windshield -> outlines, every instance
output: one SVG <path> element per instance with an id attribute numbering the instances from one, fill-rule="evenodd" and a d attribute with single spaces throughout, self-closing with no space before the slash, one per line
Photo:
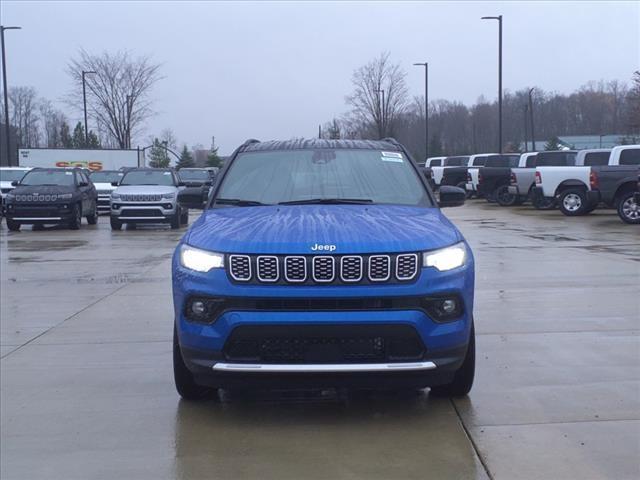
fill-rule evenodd
<path id="1" fill-rule="evenodd" d="M 486 160 L 485 167 L 518 167 L 519 155 L 495 155 L 490 157 Z"/>
<path id="2" fill-rule="evenodd" d="M 157 170 L 134 170 L 136 171 L 131 171 L 125 174 L 119 186 L 144 185 L 151 185 L 174 186 L 174 181 L 173 176 L 171 171 Z"/>
<path id="3" fill-rule="evenodd" d="M 210 180 L 210 176 L 208 171 L 204 170 L 179 170 L 178 174 L 181 180 L 186 181 L 194 181 L 205 182 Z"/>
<path id="4" fill-rule="evenodd" d="M 0 170 L 0 181 L 5 182 L 9 182 L 21 180 L 27 171 L 28 170 Z"/>
<path id="5" fill-rule="evenodd" d="M 25 175 L 21 182 L 21 185 L 35 186 L 38 185 L 49 185 L 72 186 L 75 184 L 73 171 L 65 170 L 32 170 Z"/>
<path id="6" fill-rule="evenodd" d="M 571 166 L 575 165 L 576 152 L 538 152 L 536 160 L 536 166 L 540 167 L 543 166 Z"/>
<path id="7" fill-rule="evenodd" d="M 119 182 L 124 175 L 124 172 L 114 171 L 99 171 L 90 173 L 90 178 L 93 183 L 106 183 Z"/>
<path id="8" fill-rule="evenodd" d="M 370 150 L 341 149 L 271 151 L 243 153 L 236 158 L 224 178 L 215 203 L 222 203 L 219 199 L 235 199 L 263 204 L 276 204 L 284 202 L 297 202 L 322 203 L 330 200 L 352 202 L 432 206 L 431 201 L 413 166 L 401 153 Z"/>

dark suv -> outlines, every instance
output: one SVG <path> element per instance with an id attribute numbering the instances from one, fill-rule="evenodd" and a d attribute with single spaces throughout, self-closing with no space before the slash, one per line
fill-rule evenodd
<path id="1" fill-rule="evenodd" d="M 97 220 L 97 192 L 87 174 L 78 168 L 37 168 L 30 170 L 21 180 L 12 183 L 16 188 L 9 193 L 6 198 L 6 219 L 9 230 L 18 231 L 22 224 L 31 224 L 35 226 L 41 226 L 45 224 L 66 224 L 71 229 L 75 230 L 80 227 L 82 215 L 86 217 L 89 224 L 95 224 Z"/>

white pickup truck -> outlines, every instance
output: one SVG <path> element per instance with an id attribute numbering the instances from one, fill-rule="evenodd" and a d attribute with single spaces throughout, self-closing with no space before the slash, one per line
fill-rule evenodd
<path id="1" fill-rule="evenodd" d="M 477 194 L 478 178 L 479 169 L 486 163 L 486 159 L 494 155 L 500 155 L 496 153 L 484 153 L 470 156 L 468 162 L 467 181 L 465 187 L 469 198 Z"/>
<path id="2" fill-rule="evenodd" d="M 548 200 L 556 200 L 562 213 L 568 216 L 576 216 L 588 214 L 598 206 L 597 195 L 591 195 L 593 179 L 592 167 L 608 165 L 613 166 L 627 165 L 626 157 L 634 154 L 635 150 L 639 149 L 640 145 L 615 146 L 612 150 L 599 149 L 585 150 L 578 152 L 574 166 L 546 166 L 537 164 L 535 170 L 535 184 L 534 193 L 536 197 Z"/>

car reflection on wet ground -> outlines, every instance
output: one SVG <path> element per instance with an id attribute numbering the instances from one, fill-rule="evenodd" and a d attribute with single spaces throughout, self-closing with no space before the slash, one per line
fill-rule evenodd
<path id="1" fill-rule="evenodd" d="M 507 209 L 473 200 L 463 207 L 444 211 L 461 229 L 475 252 L 477 274 L 475 314 L 478 356 L 476 382 L 468 398 L 451 401 L 429 397 L 428 392 L 271 391 L 225 391 L 215 400 L 197 404 L 180 401 L 173 387 L 171 360 L 172 315 L 170 257 L 183 232 L 149 226 L 113 233 L 105 216 L 95 226 L 83 225 L 80 231 L 50 228 L 9 233 L 4 225 L 0 231 L 1 401 L 0 475 L 3 479 L 174 478 L 482 478 L 509 479 L 566 478 L 640 478 L 640 233 L 637 227 L 621 223 L 613 211 L 599 210 L 587 217 L 567 218 L 557 212 L 538 212 L 527 206 Z"/>

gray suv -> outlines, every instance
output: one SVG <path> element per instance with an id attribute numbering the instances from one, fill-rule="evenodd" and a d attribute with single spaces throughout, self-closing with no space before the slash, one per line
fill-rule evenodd
<path id="1" fill-rule="evenodd" d="M 177 199 L 179 189 L 183 186 L 173 169 L 151 169 L 141 168 L 128 170 L 119 182 L 113 185 L 118 187 L 111 193 L 110 212 L 111 229 L 120 230 L 123 224 L 135 225 L 139 223 L 170 223 L 172 230 L 188 224 L 188 210 L 179 205 Z"/>

